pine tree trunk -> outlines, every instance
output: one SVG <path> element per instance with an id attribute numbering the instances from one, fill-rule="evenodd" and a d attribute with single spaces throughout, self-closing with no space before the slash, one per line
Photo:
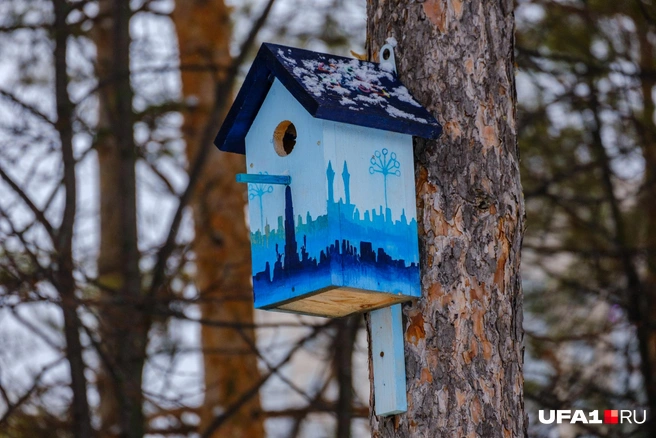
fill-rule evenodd
<path id="1" fill-rule="evenodd" d="M 199 431 L 203 432 L 214 417 L 227 408 L 249 389 L 258 377 L 257 358 L 254 351 L 253 311 L 250 260 L 250 246 L 245 217 L 246 187 L 235 182 L 236 173 L 246 171 L 243 156 L 218 152 L 214 150 L 209 153 L 192 202 L 195 225 L 194 251 L 196 256 L 197 274 L 196 283 L 201 295 L 200 306 L 203 320 L 241 323 L 245 327 L 240 330 L 203 325 L 201 331 L 205 377 L 205 400 L 200 411 L 201 419 Z M 232 60 L 229 53 L 230 31 L 229 11 L 222 0 L 177 1 L 173 16 L 179 42 L 184 100 L 188 106 L 183 127 L 189 162 L 193 162 L 200 149 L 213 145 L 200 144 L 214 101 L 216 84 L 223 79 Z M 217 437 L 246 438 L 264 437 L 263 419 L 257 394 L 211 436 Z"/>
<path id="2" fill-rule="evenodd" d="M 415 140 L 417 202 L 419 226 L 423 297 L 413 304 L 404 306 L 405 347 L 408 397 L 408 412 L 400 416 L 383 418 L 371 415 L 373 437 L 525 437 L 527 424 L 523 407 L 522 291 L 519 270 L 524 214 L 518 163 L 519 158 L 516 136 L 514 60 L 514 21 L 512 0 L 427 0 L 423 2 L 371 0 L 368 4 L 368 28 L 369 54 L 373 58 L 387 37 L 394 36 L 398 42 L 396 57 L 399 76 L 415 97 L 439 118 L 444 127 L 444 134 L 439 141 Z"/>

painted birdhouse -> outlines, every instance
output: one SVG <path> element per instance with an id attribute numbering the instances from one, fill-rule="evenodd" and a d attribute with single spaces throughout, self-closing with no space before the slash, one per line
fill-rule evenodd
<path id="1" fill-rule="evenodd" d="M 442 127 L 409 93 L 396 77 L 393 69 L 385 65 L 270 44 L 263 44 L 214 143 L 222 150 L 246 155 L 247 174 L 239 175 L 238 180 L 248 183 L 249 213 L 255 307 L 314 315 L 337 317 L 387 306 L 420 296 L 419 266 L 412 137 L 438 138 Z"/>

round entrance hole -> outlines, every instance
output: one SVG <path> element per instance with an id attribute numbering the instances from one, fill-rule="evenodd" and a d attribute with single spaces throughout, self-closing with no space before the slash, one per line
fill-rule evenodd
<path id="1" fill-rule="evenodd" d="M 273 140 L 274 148 L 277 154 L 284 157 L 291 153 L 296 143 L 297 133 L 295 126 L 291 121 L 285 120 L 279 124 L 274 131 Z"/>

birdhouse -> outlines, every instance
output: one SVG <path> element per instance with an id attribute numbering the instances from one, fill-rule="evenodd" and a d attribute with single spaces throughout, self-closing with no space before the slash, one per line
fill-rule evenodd
<path id="1" fill-rule="evenodd" d="M 385 307 L 420 296 L 420 283 L 412 136 L 438 138 L 442 126 L 409 94 L 390 66 L 270 44 L 263 44 L 214 143 L 223 151 L 246 154 L 247 174 L 238 175 L 238 180 L 248 184 L 250 235 L 252 250 L 252 277 L 256 308 L 334 317 Z"/>

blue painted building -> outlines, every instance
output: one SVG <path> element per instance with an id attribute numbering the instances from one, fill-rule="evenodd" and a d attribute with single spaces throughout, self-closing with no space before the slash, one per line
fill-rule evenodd
<path id="1" fill-rule="evenodd" d="M 415 199 L 412 135 L 435 138 L 441 133 L 441 126 L 409 93 L 392 72 L 377 64 L 270 44 L 263 44 L 215 141 L 220 150 L 245 154 L 249 181 L 249 214 L 251 235 L 253 283 L 256 307 L 323 316 L 341 316 L 391 305 L 420 296 L 418 247 Z M 273 184 L 279 180 L 286 184 Z"/>

